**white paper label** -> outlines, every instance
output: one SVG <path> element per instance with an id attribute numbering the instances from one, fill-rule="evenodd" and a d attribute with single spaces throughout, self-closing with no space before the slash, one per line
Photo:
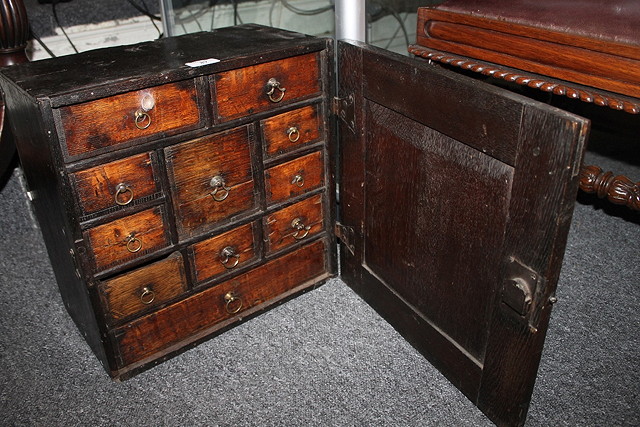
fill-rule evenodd
<path id="1" fill-rule="evenodd" d="M 190 67 L 199 67 L 212 64 L 219 62 L 220 62 L 220 60 L 215 58 L 207 58 L 209 59 L 204 59 L 186 63 L 184 64 Z"/>

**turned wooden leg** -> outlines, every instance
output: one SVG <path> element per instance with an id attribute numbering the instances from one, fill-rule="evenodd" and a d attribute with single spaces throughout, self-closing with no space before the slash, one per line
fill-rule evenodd
<path id="1" fill-rule="evenodd" d="M 635 183 L 628 178 L 620 175 L 614 176 L 612 172 L 604 172 L 601 168 L 592 165 L 581 168 L 579 186 L 582 191 L 589 193 L 595 193 L 600 198 L 605 198 L 609 201 L 615 204 L 623 205 L 635 210 L 640 210 L 640 182 Z"/>
<path id="2" fill-rule="evenodd" d="M 12 65 L 29 61 L 25 51 L 29 37 L 29 27 L 26 10 L 22 0 L 0 0 L 0 67 Z M 15 144 L 9 128 L 6 122 L 6 117 L 4 113 L 4 102 L 0 102 L 0 176 L 3 176 L 6 170 L 11 163 L 15 154 Z"/>

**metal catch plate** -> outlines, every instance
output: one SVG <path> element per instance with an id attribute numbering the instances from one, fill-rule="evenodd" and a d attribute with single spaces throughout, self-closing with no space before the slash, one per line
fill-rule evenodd
<path id="1" fill-rule="evenodd" d="M 356 133 L 355 118 L 355 114 L 354 99 L 353 95 L 350 95 L 345 98 L 334 97 L 333 99 L 332 112 L 345 123 L 348 127 L 354 134 Z"/>

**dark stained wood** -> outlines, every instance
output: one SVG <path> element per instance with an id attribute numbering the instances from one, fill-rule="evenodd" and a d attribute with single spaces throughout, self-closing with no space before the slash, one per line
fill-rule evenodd
<path id="1" fill-rule="evenodd" d="M 195 271 L 196 282 L 201 282 L 216 276 L 241 268 L 246 264 L 255 260 L 257 255 L 255 249 L 253 223 L 249 223 L 242 226 L 200 242 L 192 246 L 193 260 Z M 228 247 L 233 249 L 233 255 L 226 256 L 223 251 Z"/>
<path id="2" fill-rule="evenodd" d="M 530 2 L 520 0 L 508 3 L 493 1 L 479 3 L 474 0 L 459 0 L 448 2 L 437 9 L 419 8 L 417 43 L 423 46 L 484 60 L 611 91 L 636 97 L 640 97 L 640 80 L 635 71 L 640 64 L 640 37 L 637 28 L 640 12 L 637 2 L 620 1 L 605 5 L 597 1 L 586 1 L 578 8 L 572 7 L 571 3 L 552 1 L 541 3 L 539 7 L 532 8 Z M 617 6 L 625 12 L 615 12 Z"/>
<path id="3" fill-rule="evenodd" d="M 115 339 L 119 348 L 121 366 L 125 366 L 150 355 L 174 343 L 188 338 L 199 332 L 230 318 L 241 319 L 251 308 L 273 299 L 304 282 L 325 273 L 325 246 L 323 241 L 318 241 L 283 257 L 279 258 L 238 277 L 197 294 L 185 300 L 138 319 L 118 329 L 115 333 Z M 238 299 L 229 305 L 229 312 L 238 309 L 237 313 L 228 313 L 225 295 L 230 292 Z"/>
<path id="4" fill-rule="evenodd" d="M 321 90 L 319 56 L 314 53 L 261 64 L 217 74 L 214 82 L 217 105 L 218 118 L 223 121 L 270 109 L 274 107 L 310 96 L 319 94 Z M 279 102 L 272 102 L 267 93 L 270 88 L 267 83 L 271 79 L 275 79 L 285 91 L 275 90 L 271 98 L 277 99 L 282 98 Z"/>
<path id="5" fill-rule="evenodd" d="M 364 69 L 377 77 L 365 80 L 365 89 L 369 94 L 370 99 L 397 111 L 402 111 L 411 118 L 429 126 L 436 124 L 441 127 L 441 132 L 447 135 L 456 135 L 456 139 L 508 164 L 514 164 L 516 155 L 516 148 L 512 141 L 518 139 L 519 129 L 516 124 L 522 113 L 522 105 L 498 91 L 489 91 L 485 93 L 477 91 L 474 85 L 459 85 L 457 81 L 451 79 L 444 73 L 433 72 L 428 85 L 424 84 L 424 80 L 419 72 L 411 72 L 415 69 L 424 70 L 434 69 L 426 64 L 417 64 L 409 58 L 403 58 L 390 62 L 382 55 L 369 55 L 364 58 Z M 441 100 L 448 97 L 452 91 L 461 92 L 459 103 L 446 103 Z M 477 114 L 479 108 L 484 114 Z"/>
<path id="6" fill-rule="evenodd" d="M 265 229 L 265 237 L 267 244 L 267 251 L 274 252 L 304 240 L 309 240 L 314 236 L 324 231 L 322 199 L 322 193 L 299 202 L 281 210 L 273 213 L 264 219 Z M 301 228 L 295 228 L 293 223 L 296 219 L 300 220 Z"/>
<path id="7" fill-rule="evenodd" d="M 69 156 L 77 156 L 96 150 L 114 146 L 140 138 L 152 136 L 162 137 L 164 132 L 180 130 L 193 129 L 202 125 L 193 79 L 184 81 L 127 93 L 91 102 L 64 107 L 59 110 L 63 124 L 66 149 Z M 135 118 L 138 112 L 147 114 L 146 118 Z M 143 110 L 150 107 L 147 111 Z"/>
<path id="8" fill-rule="evenodd" d="M 322 136 L 322 124 L 317 105 L 312 105 L 275 116 L 261 121 L 261 127 L 263 134 L 264 146 L 265 154 L 270 157 L 274 156 L 298 149 L 307 144 L 318 142 Z M 292 127 L 297 130 L 298 136 L 293 135 L 290 139 L 288 132 Z"/>
<path id="9" fill-rule="evenodd" d="M 453 342 L 457 343 L 480 365 L 483 361 L 490 313 L 487 309 L 497 292 L 495 274 L 502 262 L 502 249 L 513 168 L 451 138 L 371 102 L 367 110 L 368 143 L 367 160 L 365 241 L 366 267 L 386 284 L 393 284 L 393 288 L 418 313 L 432 322 Z"/>
<path id="10" fill-rule="evenodd" d="M 523 424 L 534 383 L 550 309 L 549 299 L 555 289 L 573 204 L 580 162 L 588 126 L 587 120 L 425 64 L 409 67 L 408 59 L 362 45 L 362 54 L 356 52 L 357 47 L 342 45 L 339 55 L 352 70 L 362 63 L 362 98 L 356 98 L 356 119 L 366 130 L 351 140 L 351 147 L 343 152 L 342 225 L 354 229 L 353 254 L 343 245 L 345 280 L 495 422 L 508 425 Z M 504 289 L 510 283 L 507 268 L 516 259 L 537 273 L 532 305 L 522 317 L 501 301 Z M 357 95 L 359 83 L 350 83 Z"/>
<path id="11" fill-rule="evenodd" d="M 216 224 L 232 215 L 255 208 L 254 189 L 248 131 L 248 127 L 240 127 L 221 134 L 216 134 L 180 144 L 165 149 L 165 156 L 172 189 L 174 206 L 179 218 L 177 222 L 178 231 L 181 236 L 188 237 L 203 233 L 211 229 Z M 217 201 L 211 193 L 215 189 L 211 185 L 211 180 L 217 176 L 223 177 L 228 194 L 224 200 Z M 216 197 L 222 199 L 226 190 L 220 190 Z"/>
<path id="12" fill-rule="evenodd" d="M 580 189 L 585 192 L 590 193 L 595 193 L 600 198 L 605 198 L 612 203 L 626 206 L 634 210 L 640 210 L 640 182 L 635 183 L 625 176 L 619 175 L 615 175 L 609 171 L 605 172 L 598 166 L 591 165 L 582 167 L 580 174 Z"/>
<path id="13" fill-rule="evenodd" d="M 80 206 L 83 214 L 87 214 L 113 207 L 118 207 L 120 202 L 123 206 L 131 205 L 137 200 L 154 194 L 157 190 L 152 164 L 151 153 L 144 153 L 132 157 L 108 163 L 89 169 L 72 174 L 71 179 L 75 186 Z"/>
<path id="14" fill-rule="evenodd" d="M 167 235 L 167 229 L 163 215 L 163 207 L 156 207 L 90 229 L 85 232 L 86 239 L 97 269 L 100 270 L 149 253 L 167 246 L 169 242 Z M 134 242 L 129 241 L 133 239 L 138 239 Z"/>
<path id="15" fill-rule="evenodd" d="M 105 316 L 110 323 L 120 322 L 140 312 L 154 308 L 186 291 L 187 285 L 183 258 L 180 252 L 175 252 L 167 258 L 106 281 L 100 287 L 100 292 L 105 309 Z"/>
<path id="16" fill-rule="evenodd" d="M 22 0 L 4 0 L 0 5 L 0 67 L 4 67 L 27 62 L 26 49 L 30 33 L 28 19 L 25 7 Z M 16 149 L 15 143 L 11 129 L 5 122 L 9 119 L 5 114 L 5 106 L 4 101 L 0 96 L 0 180 L 6 174 L 8 174 L 7 170 L 12 164 L 15 157 Z"/>
<path id="17" fill-rule="evenodd" d="M 307 155 L 265 170 L 265 188 L 267 203 L 277 203 L 303 194 L 316 189 L 324 185 L 324 165 L 322 152 L 315 152 Z"/>

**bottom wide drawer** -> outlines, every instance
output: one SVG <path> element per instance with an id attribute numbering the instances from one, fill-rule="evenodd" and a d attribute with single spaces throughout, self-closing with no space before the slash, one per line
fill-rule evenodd
<path id="1" fill-rule="evenodd" d="M 180 302 L 168 306 L 156 312 L 140 318 L 116 330 L 114 338 L 119 351 L 118 362 L 121 368 L 155 355 L 160 356 L 202 338 L 229 323 L 219 324 L 237 317 L 237 320 L 260 309 L 260 305 L 283 295 L 306 282 L 322 275 L 326 272 L 325 252 L 325 242 L 320 240 L 257 268 L 245 274 L 194 295 Z"/>

